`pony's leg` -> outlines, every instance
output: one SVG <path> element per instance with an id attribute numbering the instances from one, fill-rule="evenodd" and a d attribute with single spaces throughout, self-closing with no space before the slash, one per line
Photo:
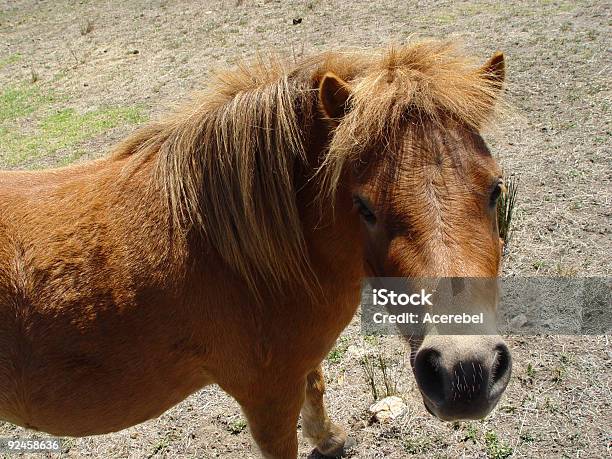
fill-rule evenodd
<path id="1" fill-rule="evenodd" d="M 247 419 L 251 433 L 261 451 L 264 458 L 269 459 L 295 459 L 298 453 L 297 424 L 301 407 L 304 401 L 304 390 L 305 384 L 303 380 L 299 384 L 281 388 L 270 384 L 269 388 L 274 387 L 274 393 L 257 394 L 253 402 L 241 403 L 243 411 Z"/>
<path id="2" fill-rule="evenodd" d="M 324 376 L 320 364 L 316 369 L 310 372 L 307 377 L 306 396 L 304 404 L 301 411 L 302 417 L 302 423 L 304 436 L 312 442 L 320 453 L 326 456 L 339 456 L 343 454 L 345 446 L 348 437 L 344 429 L 330 421 L 325 408 L 323 398 L 325 390 Z"/>

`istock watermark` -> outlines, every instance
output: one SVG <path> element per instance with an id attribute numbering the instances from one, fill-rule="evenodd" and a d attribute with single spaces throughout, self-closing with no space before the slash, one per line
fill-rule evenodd
<path id="1" fill-rule="evenodd" d="M 533 335 L 544 334 L 577 335 L 609 334 L 612 330 L 611 278 L 563 278 L 543 277 L 521 278 L 514 277 L 489 279 L 483 278 L 368 278 L 362 287 L 361 316 L 362 332 L 368 334 L 463 334 L 479 335 L 490 334 L 520 334 Z"/>
<path id="2" fill-rule="evenodd" d="M 424 306 L 428 305 L 431 306 L 433 305 L 430 300 L 432 293 L 426 293 L 424 289 L 421 289 L 420 293 L 414 293 L 410 294 L 406 293 L 396 293 L 395 291 L 386 289 L 372 289 L 373 304 L 382 306 L 391 305 L 416 305 Z"/>
<path id="3" fill-rule="evenodd" d="M 374 323 L 381 324 L 417 324 L 421 323 L 426 324 L 485 324 L 484 313 L 474 314 L 436 314 L 428 312 L 421 315 L 416 313 L 389 314 L 387 313 L 377 312 L 372 316 Z"/>

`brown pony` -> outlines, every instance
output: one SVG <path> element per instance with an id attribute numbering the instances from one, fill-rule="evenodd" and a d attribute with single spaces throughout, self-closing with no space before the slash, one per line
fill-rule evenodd
<path id="1" fill-rule="evenodd" d="M 490 120 L 504 77 L 504 57 L 499 53 L 478 69 L 448 43 L 428 42 L 367 53 L 324 53 L 290 66 L 278 61 L 242 67 L 220 75 L 207 91 L 172 117 L 149 125 L 131 136 L 107 159 L 47 172 L 0 172 L 0 419 L 56 435 L 81 436 L 116 431 L 157 416 L 203 386 L 216 383 L 240 402 L 255 440 L 266 457 L 291 458 L 297 455 L 296 425 L 301 411 L 304 433 L 324 455 L 339 454 L 347 438 L 343 429 L 329 421 L 323 403 L 324 379 L 319 365 L 353 316 L 359 301 L 361 280 L 366 276 L 499 276 L 500 254 L 494 203 L 500 191 L 500 172 L 478 132 Z M 427 336 L 412 340 L 414 370 L 427 408 L 442 419 L 485 417 L 501 396 L 510 375 L 510 356 L 499 336 Z M 462 362 L 477 362 L 481 369 L 478 377 L 458 369 Z M 472 393 L 455 382 L 473 376 Z"/>

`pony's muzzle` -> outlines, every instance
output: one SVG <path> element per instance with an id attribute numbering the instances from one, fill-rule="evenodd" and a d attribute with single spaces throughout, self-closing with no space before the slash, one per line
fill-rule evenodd
<path id="1" fill-rule="evenodd" d="M 490 337 L 454 337 L 436 337 L 426 341 L 416 355 L 413 370 L 426 407 L 429 412 L 442 420 L 449 421 L 465 419 L 482 419 L 494 408 L 507 386 L 511 372 L 511 356 L 507 347 L 500 338 Z"/>

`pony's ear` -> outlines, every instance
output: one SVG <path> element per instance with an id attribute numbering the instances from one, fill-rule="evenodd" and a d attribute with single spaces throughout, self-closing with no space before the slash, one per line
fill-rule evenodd
<path id="1" fill-rule="evenodd" d="M 500 88 L 503 84 L 505 77 L 505 64 L 504 57 L 503 53 L 498 51 L 479 69 L 480 74 L 486 79 L 487 79 L 494 83 Z"/>
<path id="2" fill-rule="evenodd" d="M 319 96 L 322 109 L 325 115 L 332 119 L 339 119 L 343 117 L 348 110 L 348 100 L 351 94 L 351 89 L 349 84 L 334 74 L 329 72 L 322 77 L 319 87 Z"/>

